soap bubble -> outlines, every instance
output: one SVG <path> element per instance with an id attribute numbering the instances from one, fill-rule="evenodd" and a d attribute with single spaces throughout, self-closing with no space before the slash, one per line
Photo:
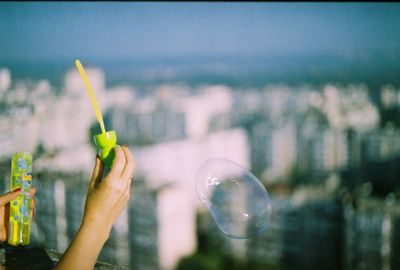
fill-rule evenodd
<path id="1" fill-rule="evenodd" d="M 271 210 L 271 205 L 269 196 L 265 188 L 255 176 L 243 167 L 227 159 L 214 158 L 207 161 L 202 165 L 198 171 L 196 183 L 196 192 L 200 200 L 207 208 L 211 214 L 220 230 L 231 238 L 244 239 L 251 237 L 263 231 L 267 228 Z"/>

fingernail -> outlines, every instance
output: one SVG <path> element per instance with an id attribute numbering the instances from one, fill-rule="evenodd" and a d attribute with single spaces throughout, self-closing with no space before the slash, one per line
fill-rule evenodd
<path id="1" fill-rule="evenodd" d="M 129 146 L 126 144 L 121 145 L 126 148 Z"/>
<path id="2" fill-rule="evenodd" d="M 17 192 L 21 191 L 21 188 L 16 188 L 18 189 L 13 190 L 13 192 Z"/>

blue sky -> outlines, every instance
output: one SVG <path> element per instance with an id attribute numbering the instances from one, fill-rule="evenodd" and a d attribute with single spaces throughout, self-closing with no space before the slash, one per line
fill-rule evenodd
<path id="1" fill-rule="evenodd" d="M 258 56 L 295 55 L 325 53 L 353 53 L 359 51 L 379 50 L 390 51 L 398 55 L 400 51 L 400 5 L 396 3 L 383 4 L 375 3 L 269 3 L 255 2 L 251 3 L 205 2 L 201 3 L 189 2 L 182 3 L 142 2 L 24 2 L 0 2 L 0 60 L 15 60 L 60 59 L 82 57 L 114 59 L 119 58 L 172 56 Z"/>

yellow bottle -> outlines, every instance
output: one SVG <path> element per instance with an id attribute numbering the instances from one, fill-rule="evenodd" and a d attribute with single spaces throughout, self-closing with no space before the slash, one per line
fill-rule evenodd
<path id="1" fill-rule="evenodd" d="M 8 243 L 11 245 L 28 245 L 30 242 L 30 220 L 31 198 L 29 191 L 32 185 L 32 158 L 31 154 L 23 152 L 13 154 L 11 168 L 11 191 L 20 188 L 21 192 L 19 196 L 10 202 L 9 231 Z"/>

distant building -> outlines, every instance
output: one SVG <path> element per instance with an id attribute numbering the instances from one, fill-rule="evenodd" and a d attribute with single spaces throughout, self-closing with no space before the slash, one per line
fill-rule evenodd
<path id="1" fill-rule="evenodd" d="M 179 103 L 179 108 L 185 115 L 186 122 L 185 123 L 186 131 L 189 138 L 196 138 L 206 135 L 209 131 L 211 119 L 214 115 L 218 115 L 230 112 L 232 108 L 233 99 L 230 89 L 224 86 L 209 86 L 200 89 L 198 95 L 182 98 Z"/>
<path id="2" fill-rule="evenodd" d="M 390 108 L 397 107 L 400 102 L 400 98 L 399 100 L 400 95 L 399 91 L 392 85 L 390 84 L 382 87 L 380 93 L 380 103 L 382 107 L 386 109 Z"/>
<path id="3" fill-rule="evenodd" d="M 158 203 L 158 247 L 160 266 L 164 269 L 172 269 L 182 256 L 188 255 L 194 251 L 196 246 L 196 229 L 195 218 L 196 210 L 201 204 L 195 192 L 195 183 L 198 170 L 203 162 L 211 158 L 225 158 L 233 161 L 249 169 L 249 149 L 246 133 L 241 129 L 234 129 L 210 134 L 200 138 L 168 142 L 135 150 L 137 175 L 142 176 L 151 187 L 160 190 L 157 197 Z"/>
<path id="4" fill-rule="evenodd" d="M 296 133 L 297 148 L 296 151 L 297 155 L 296 160 L 296 167 L 297 173 L 304 174 L 309 174 L 312 170 L 314 165 L 312 160 L 313 154 L 313 149 L 314 139 L 315 135 L 320 127 L 318 117 L 309 113 L 304 117 L 300 116 L 295 120 L 297 132 Z"/>
<path id="5" fill-rule="evenodd" d="M 346 133 L 347 139 L 347 148 L 348 158 L 347 156 L 348 163 L 348 167 L 353 168 L 355 168 L 361 165 L 363 161 L 362 157 L 363 147 L 363 134 L 359 133 L 352 129 L 348 129 Z"/>
<path id="6" fill-rule="evenodd" d="M 28 104 L 15 104 L 11 106 L 6 105 L 3 109 L 2 114 L 3 117 L 0 117 L 0 136 L 1 146 L 0 157 L 10 157 L 14 152 L 25 151 L 33 152 L 36 148 L 39 135 L 40 122 L 36 119 L 32 119 L 34 109 L 32 105 Z"/>
<path id="7" fill-rule="evenodd" d="M 386 126 L 382 131 L 382 137 L 381 154 L 383 159 L 388 159 L 393 158 L 399 155 L 400 153 L 400 131 L 392 126 Z"/>
<path id="8" fill-rule="evenodd" d="M 377 127 L 379 123 L 379 114 L 377 108 L 370 100 L 367 87 L 364 85 L 348 85 L 344 90 L 333 85 L 328 84 L 324 88 L 324 110 L 328 119 L 330 127 L 336 129 L 351 128 L 363 131 L 371 130 Z"/>
<path id="9" fill-rule="evenodd" d="M 264 176 L 266 177 L 267 181 L 281 177 L 287 176 L 291 171 L 297 161 L 297 153 L 296 128 L 294 122 L 289 120 L 278 127 L 274 129 L 270 132 L 268 132 L 266 153 L 267 159 L 267 164 Z"/>
<path id="10" fill-rule="evenodd" d="M 274 119 L 277 119 L 281 117 L 286 113 L 292 109 L 291 102 L 292 93 L 289 87 L 285 85 L 272 85 L 267 87 L 264 91 L 263 96 L 263 102 L 262 107 L 264 110 L 265 114 L 269 116 Z"/>
<path id="11" fill-rule="evenodd" d="M 273 181 L 281 177 L 287 176 L 293 168 L 296 162 L 297 153 L 296 128 L 293 121 L 288 120 L 288 121 L 275 123 L 271 121 L 266 121 L 255 124 L 252 130 L 252 138 L 251 142 L 252 146 L 252 163 L 256 172 L 259 170 L 263 170 L 263 176 L 267 182 Z"/>
<path id="12" fill-rule="evenodd" d="M 380 152 L 381 138 L 380 133 L 377 129 L 376 131 L 372 131 L 365 134 L 363 142 L 363 146 L 362 159 L 366 161 L 379 161 L 381 158 L 381 150 Z"/>
<path id="13" fill-rule="evenodd" d="M 364 160 L 369 161 L 378 161 L 387 159 L 392 158 L 400 154 L 400 141 L 399 143 L 400 136 L 400 132 L 396 129 L 392 127 L 388 126 L 383 129 L 370 131 L 364 135 L 363 144 L 363 151 L 362 155 Z"/>
<path id="14" fill-rule="evenodd" d="M 265 169 L 267 165 L 267 153 L 266 155 L 267 147 L 267 137 L 270 131 L 272 131 L 273 125 L 270 121 L 266 121 L 251 126 L 251 132 L 250 142 L 251 148 L 251 159 L 252 171 L 257 175 L 261 175 Z"/>
<path id="15" fill-rule="evenodd" d="M 344 224 L 345 241 L 343 249 L 344 259 L 343 269 L 399 269 L 400 263 L 398 256 L 400 251 L 398 243 L 400 233 L 398 223 L 400 215 L 400 207 L 398 203 L 393 204 L 386 200 L 369 197 L 365 198 L 360 198 L 356 200 L 356 209 L 350 204 L 345 204 L 344 211 Z"/>
<path id="16" fill-rule="evenodd" d="M 319 172 L 330 171 L 347 167 L 348 158 L 348 154 L 347 137 L 344 131 L 340 130 L 327 129 L 323 129 L 318 131 L 315 135 L 312 146 L 312 167 L 313 171 Z"/>
<path id="17" fill-rule="evenodd" d="M 0 93 L 4 93 L 5 92 L 10 88 L 11 84 L 11 74 L 9 70 L 4 68 L 2 69 L 0 69 Z"/>
<path id="18" fill-rule="evenodd" d="M 230 255 L 242 259 L 246 262 L 246 269 L 277 269 L 281 268 L 288 269 L 341 269 L 341 262 L 342 254 L 341 250 L 342 238 L 342 211 L 341 204 L 335 200 L 334 194 L 330 194 L 320 188 L 312 187 L 299 190 L 289 195 L 272 195 L 271 200 L 272 208 L 271 217 L 266 230 L 256 236 L 243 240 L 231 239 L 218 230 L 212 220 L 207 222 L 206 218 L 211 219 L 206 212 L 200 222 L 201 234 L 211 238 L 207 243 L 218 243 L 218 254 Z M 240 243 L 244 245 L 243 249 L 239 249 Z"/>
<path id="19" fill-rule="evenodd" d="M 257 90 L 251 89 L 235 91 L 232 94 L 232 104 L 230 110 L 220 112 L 213 115 L 211 117 L 209 125 L 209 131 L 215 131 L 222 130 L 240 126 L 245 127 L 249 126 L 255 121 L 261 120 L 258 117 L 265 117 L 265 115 L 262 115 L 264 106 L 263 101 L 263 92 Z"/>
<path id="20" fill-rule="evenodd" d="M 107 89 L 105 97 L 102 100 L 102 105 L 105 105 L 101 108 L 103 113 L 104 113 L 110 108 L 127 108 L 132 107 L 134 103 L 136 98 L 135 93 L 135 89 L 129 86 L 122 85 L 122 86 L 113 87 L 108 89 Z"/>
<path id="21" fill-rule="evenodd" d="M 123 141 L 132 144 L 148 144 L 188 138 L 194 138 L 204 136 L 210 131 L 210 123 L 213 116 L 228 113 L 231 108 L 231 97 L 229 88 L 219 86 L 205 87 L 197 90 L 198 94 L 191 96 L 183 89 L 175 94 L 169 87 L 165 86 L 159 88 L 154 98 L 150 98 L 136 99 L 134 103 L 130 106 L 120 107 L 113 107 L 108 110 L 105 116 L 106 123 L 113 129 L 120 130 L 117 136 Z"/>
<path id="22" fill-rule="evenodd" d="M 342 116 L 340 112 L 340 95 L 339 91 L 337 87 L 333 85 L 326 85 L 323 90 L 324 94 L 324 109 L 328 119 L 329 123 L 332 128 L 339 128 L 343 126 L 342 121 L 343 121 Z"/>
<path id="23" fill-rule="evenodd" d="M 185 138 L 187 135 L 185 123 L 187 122 L 184 114 L 169 107 L 160 105 L 156 107 L 156 104 L 152 104 L 151 108 L 145 105 L 151 105 L 145 103 L 136 103 L 136 105 L 129 108 L 110 108 L 105 115 L 105 121 L 110 129 L 118 130 L 118 140 L 127 143 L 135 145 L 164 142 L 165 141 L 181 139 Z"/>
<path id="24" fill-rule="evenodd" d="M 135 178 L 132 188 L 133 192 L 127 213 L 129 222 L 129 236 L 127 240 L 125 235 L 121 235 L 129 244 L 129 249 L 131 252 L 128 257 L 132 269 L 160 269 L 159 248 L 159 237 L 158 233 L 159 228 L 158 219 L 158 196 L 159 190 L 154 190 L 150 189 L 146 182 L 139 178 Z"/>

